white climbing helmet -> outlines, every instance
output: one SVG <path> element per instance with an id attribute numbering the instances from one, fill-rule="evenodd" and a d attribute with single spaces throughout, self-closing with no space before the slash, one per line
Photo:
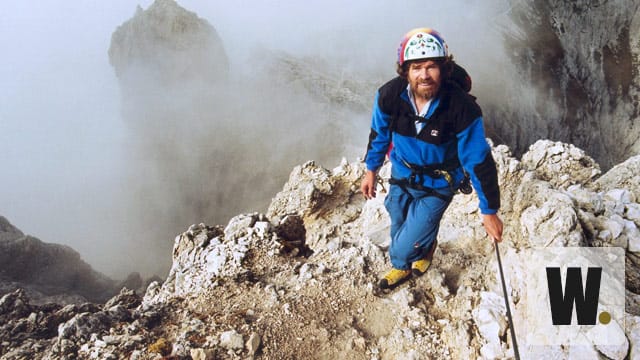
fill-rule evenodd
<path id="1" fill-rule="evenodd" d="M 438 32 L 429 28 L 418 28 L 410 31 L 404 36 L 398 50 L 398 65 L 402 66 L 406 61 L 424 59 L 445 59 L 449 54 L 447 45 L 444 40 Z"/>

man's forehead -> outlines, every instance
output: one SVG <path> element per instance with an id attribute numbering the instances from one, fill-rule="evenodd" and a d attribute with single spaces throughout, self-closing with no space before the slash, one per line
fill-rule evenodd
<path id="1" fill-rule="evenodd" d="M 411 67 L 420 66 L 424 66 L 435 65 L 436 63 L 436 61 L 430 59 L 426 59 L 424 60 L 416 60 L 411 62 L 410 65 Z"/>

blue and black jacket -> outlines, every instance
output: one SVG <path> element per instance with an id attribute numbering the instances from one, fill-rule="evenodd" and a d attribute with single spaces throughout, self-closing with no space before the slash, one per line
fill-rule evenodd
<path id="1" fill-rule="evenodd" d="M 454 164 L 454 169 L 449 171 L 455 184 L 459 184 L 464 176 L 463 168 L 470 176 L 471 182 L 479 197 L 479 207 L 482 214 L 495 214 L 501 205 L 496 166 L 491 154 L 491 150 L 485 138 L 481 108 L 477 104 L 474 97 L 467 93 L 456 84 L 448 81 L 443 82 L 437 97 L 433 99 L 425 117 L 417 118 L 425 124 L 418 134 L 415 125 L 416 116 L 407 91 L 407 80 L 401 77 L 396 77 L 381 87 L 377 92 L 373 108 L 371 132 L 365 161 L 368 170 L 376 171 L 383 165 L 384 159 L 393 137 L 393 148 L 390 154 L 392 165 L 392 179 L 408 179 L 413 174 L 409 166 L 438 166 L 446 164 Z M 421 186 L 436 190 L 451 186 L 443 176 L 420 176 Z"/>

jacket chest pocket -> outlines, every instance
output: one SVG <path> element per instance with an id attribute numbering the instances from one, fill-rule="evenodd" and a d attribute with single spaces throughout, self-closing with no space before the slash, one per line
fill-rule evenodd
<path id="1" fill-rule="evenodd" d="M 418 132 L 416 132 L 416 120 L 423 119 L 408 112 L 406 112 L 396 118 L 392 127 L 392 130 L 404 136 L 411 137 L 415 137 L 420 140 L 437 145 L 446 143 L 455 138 L 455 135 L 450 124 L 440 118 L 433 118 L 422 122 L 423 128 Z"/>
<path id="2" fill-rule="evenodd" d="M 448 127 L 443 124 L 438 122 L 427 121 L 423 129 L 418 134 L 417 138 L 426 142 L 437 145 L 445 143 L 451 140 L 454 135 L 449 131 Z"/>

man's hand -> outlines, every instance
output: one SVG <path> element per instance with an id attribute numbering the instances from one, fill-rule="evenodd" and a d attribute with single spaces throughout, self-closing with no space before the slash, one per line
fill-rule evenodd
<path id="1" fill-rule="evenodd" d="M 376 178 L 376 172 L 368 170 L 367 171 L 362 181 L 361 186 L 361 190 L 363 194 L 366 199 L 370 199 L 375 198 L 376 194 L 376 185 L 377 187 Z"/>
<path id="2" fill-rule="evenodd" d="M 489 236 L 497 242 L 501 242 L 502 240 L 503 224 L 500 218 L 495 214 L 484 214 L 483 217 L 483 223 L 485 230 Z"/>

